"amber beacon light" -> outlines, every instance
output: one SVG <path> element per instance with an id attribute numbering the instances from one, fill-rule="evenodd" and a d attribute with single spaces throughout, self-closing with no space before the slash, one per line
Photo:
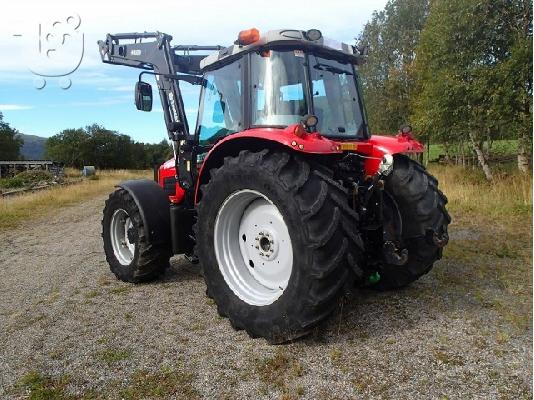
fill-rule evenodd
<path id="1" fill-rule="evenodd" d="M 251 29 L 240 31 L 238 35 L 238 41 L 239 45 L 248 45 L 253 43 L 259 40 L 260 36 L 260 34 L 259 30 L 255 28 L 251 28 Z"/>

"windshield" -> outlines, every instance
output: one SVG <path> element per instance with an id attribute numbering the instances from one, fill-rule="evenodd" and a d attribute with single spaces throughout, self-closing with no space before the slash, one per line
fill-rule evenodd
<path id="1" fill-rule="evenodd" d="M 200 112 L 198 120 L 199 143 L 202 145 L 209 145 L 213 144 L 226 135 L 242 130 L 242 104 L 241 81 L 241 62 L 235 62 L 219 69 L 205 74 L 202 94 Z"/>
<path id="2" fill-rule="evenodd" d="M 357 89 L 354 69 L 352 65 L 342 63 L 338 61 L 321 58 L 314 55 L 309 55 L 310 73 L 314 114 L 318 117 L 317 131 L 326 136 L 347 137 L 363 137 L 365 133 L 365 126 Z"/>
<path id="3" fill-rule="evenodd" d="M 251 56 L 251 94 L 252 108 L 251 123 L 255 126 L 285 126 L 298 123 L 307 112 L 308 108 L 305 93 L 305 55 L 301 50 L 281 51 L 269 50 L 258 54 L 254 52 Z"/>

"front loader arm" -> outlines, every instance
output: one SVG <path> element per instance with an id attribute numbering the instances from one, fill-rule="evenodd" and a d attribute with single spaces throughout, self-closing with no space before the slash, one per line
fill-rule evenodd
<path id="1" fill-rule="evenodd" d="M 187 45 L 171 46 L 172 36 L 159 32 L 145 32 L 143 33 L 130 33 L 108 34 L 105 40 L 98 43 L 101 58 L 104 63 L 127 66 L 150 71 L 155 75 L 169 139 L 173 142 L 178 180 L 181 186 L 186 190 L 193 187 L 192 171 L 195 171 L 196 157 L 194 156 L 195 140 L 194 132 L 190 132 L 180 88 L 179 81 L 184 80 L 197 85 L 202 82 L 200 76 L 201 72 L 200 61 L 206 56 L 200 55 L 189 55 L 191 51 L 221 50 L 223 46 L 209 46 Z M 177 54 L 180 50 L 184 54 Z"/>
<path id="2" fill-rule="evenodd" d="M 178 80 L 172 78 L 177 73 L 174 62 L 175 55 L 170 45 L 171 36 L 160 32 L 145 33 L 138 33 L 108 34 L 105 41 L 98 41 L 101 58 L 104 63 L 129 66 L 146 70 L 151 70 L 155 73 L 169 138 L 174 141 L 178 141 L 178 136 L 182 135 L 188 137 L 189 131 Z M 143 39 L 156 39 L 151 41 L 143 42 Z M 188 72 L 186 68 L 181 68 L 184 72 Z M 123 41 L 130 41 L 128 44 Z"/>

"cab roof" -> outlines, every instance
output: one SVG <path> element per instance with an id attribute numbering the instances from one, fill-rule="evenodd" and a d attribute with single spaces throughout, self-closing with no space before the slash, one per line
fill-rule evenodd
<path id="1" fill-rule="evenodd" d="M 200 61 L 200 68 L 203 70 L 211 70 L 216 69 L 233 61 L 242 57 L 244 54 L 264 49 L 278 47 L 286 47 L 305 50 L 322 54 L 337 59 L 344 60 L 353 64 L 359 65 L 364 63 L 366 59 L 365 50 L 361 50 L 352 45 L 347 44 L 323 37 L 319 30 L 314 30 L 306 31 L 291 29 L 270 30 L 250 44 L 241 44 L 237 41 L 232 45 L 221 50 L 206 57 Z M 312 36 L 311 31 L 315 31 Z"/>

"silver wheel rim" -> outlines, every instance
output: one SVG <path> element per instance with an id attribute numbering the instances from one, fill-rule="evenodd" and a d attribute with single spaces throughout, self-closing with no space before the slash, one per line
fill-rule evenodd
<path id="1" fill-rule="evenodd" d="M 129 265 L 133 260 L 135 252 L 135 243 L 131 243 L 128 237 L 128 230 L 133 227 L 132 220 L 126 211 L 122 209 L 117 209 L 112 216 L 110 224 L 110 238 L 115 257 L 121 265 Z"/>
<path id="2" fill-rule="evenodd" d="M 250 305 L 263 306 L 271 304 L 281 296 L 286 288 L 291 275 L 293 263 L 293 253 L 291 240 L 286 223 L 278 209 L 267 197 L 257 191 L 245 189 L 233 193 L 223 203 L 216 218 L 214 232 L 214 249 L 219 268 L 226 282 L 235 295 Z"/>

